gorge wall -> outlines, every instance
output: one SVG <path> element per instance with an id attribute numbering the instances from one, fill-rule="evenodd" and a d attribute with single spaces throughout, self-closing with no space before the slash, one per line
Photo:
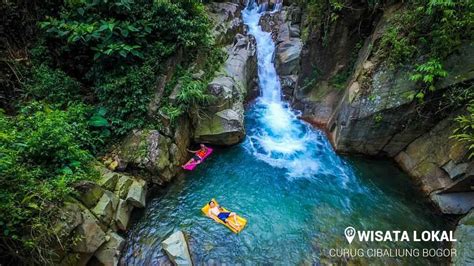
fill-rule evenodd
<path id="1" fill-rule="evenodd" d="M 310 17 L 302 4 L 296 1 L 285 1 L 281 12 L 268 13 L 261 18 L 262 29 L 272 32 L 276 45 L 275 61 L 285 97 L 294 108 L 301 111 L 302 118 L 324 129 L 328 134 L 338 152 L 390 157 L 409 173 L 442 212 L 449 214 L 467 214 L 474 206 L 474 164 L 468 157 L 467 146 L 450 138 L 454 126 L 453 118 L 463 111 L 457 107 L 433 113 L 430 107 L 442 103 L 441 94 L 460 84 L 464 86 L 474 80 L 474 47 L 466 44 L 460 52 L 451 56 L 444 63 L 450 75 L 436 84 L 437 92 L 428 99 L 429 104 L 422 107 L 406 97 L 407 93 L 417 90 L 416 84 L 407 78 L 413 65 L 392 69 L 373 50 L 389 23 L 391 17 L 404 7 L 397 4 L 383 9 L 371 9 L 365 1 L 349 1 L 351 8 L 343 9 L 330 24 L 326 19 L 330 14 L 324 6 L 321 17 Z M 209 3 L 208 10 L 215 26 L 214 37 L 226 52 L 225 62 L 206 88 L 215 100 L 195 112 L 186 114 L 172 125 L 168 118 L 159 112 L 157 106 L 162 98 L 165 84 L 170 80 L 177 64 L 183 59 L 178 55 L 167 63 L 169 71 L 157 84 L 155 100 L 150 107 L 151 114 L 159 116 L 165 126 L 159 130 L 139 130 L 132 132 L 107 155 L 99 169 L 101 177 L 96 183 L 86 182 L 77 185 L 78 196 L 65 205 L 63 219 L 58 225 L 61 237 L 78 240 L 71 250 L 62 252 L 61 264 L 66 265 L 84 265 L 88 263 L 103 265 L 117 265 L 124 240 L 119 234 L 126 232 L 132 209 L 145 207 L 147 187 L 153 184 L 162 185 L 172 180 L 180 172 L 180 167 L 188 158 L 187 149 L 191 141 L 216 145 L 234 145 L 245 137 L 244 116 L 244 102 L 253 95 L 256 82 L 256 57 L 255 42 L 251 36 L 246 36 L 240 15 L 245 1 Z M 472 212 L 460 222 L 457 233 L 464 243 L 473 243 Z M 271 7 L 280 1 L 260 1 Z M 321 19 L 323 23 L 310 24 L 313 19 Z M 177 93 L 171 93 L 168 100 L 173 101 Z M 201 75 L 196 71 L 192 78 L 199 79 Z M 459 265 L 464 259 L 457 257 Z M 179 91 L 179 85 L 172 90 Z"/>
<path id="2" fill-rule="evenodd" d="M 400 67 L 392 67 L 377 53 L 376 48 L 382 36 L 392 22 L 392 18 L 406 7 L 402 4 L 388 5 L 382 9 L 370 8 L 365 1 L 344 1 L 349 7 L 337 13 L 337 18 L 330 23 L 325 22 L 325 13 L 319 23 L 310 25 L 304 6 L 294 4 L 284 7 L 281 15 L 269 14 L 262 22 L 264 28 L 274 33 L 274 37 L 283 49 L 277 49 L 276 60 L 286 98 L 290 100 L 294 108 L 302 112 L 302 118 L 325 130 L 338 152 L 392 158 L 409 174 L 440 211 L 446 214 L 469 215 L 460 222 L 456 232 L 463 241 L 454 245 L 463 252 L 453 261 L 459 265 L 472 262 L 468 254 L 469 247 L 466 243 L 474 239 L 469 222 L 474 208 L 474 164 L 468 153 L 468 145 L 451 138 L 456 125 L 453 118 L 465 112 L 465 105 L 447 105 L 444 96 L 459 88 L 472 88 L 474 77 L 474 46 L 467 42 L 441 62 L 449 75 L 434 84 L 435 90 L 421 103 L 406 96 L 419 91 L 419 85 L 410 79 L 410 73 L 415 68 L 417 60 Z M 289 65 L 281 64 L 286 58 Z M 297 45 L 288 45 L 301 42 L 303 46 Z"/>
<path id="3" fill-rule="evenodd" d="M 454 118 L 462 112 L 461 107 L 444 106 L 444 94 L 448 94 L 452 88 L 471 85 L 474 78 L 474 48 L 472 44 L 464 44 L 458 51 L 442 62 L 449 75 L 435 84 L 436 89 L 422 104 L 406 96 L 420 89 L 415 82 L 410 79 L 410 71 L 414 69 L 416 62 L 400 67 L 392 67 L 380 57 L 375 48 L 397 12 L 403 12 L 404 6 L 399 4 L 386 7 L 383 11 L 368 13 L 369 8 L 354 0 L 353 9 L 341 13 L 335 23 L 330 24 L 329 30 L 323 30 L 327 25 L 311 28 L 300 57 L 298 78 L 296 84 L 292 87 L 294 107 L 302 111 L 302 117 L 326 130 L 336 150 L 342 153 L 357 153 L 372 156 L 391 157 L 420 184 L 421 188 L 445 214 L 466 214 L 474 205 L 474 195 L 472 191 L 474 163 L 468 157 L 467 145 L 450 138 L 455 127 Z M 347 75 L 346 80 L 342 82 L 333 79 Z M 451 192 L 449 197 L 441 196 Z"/>

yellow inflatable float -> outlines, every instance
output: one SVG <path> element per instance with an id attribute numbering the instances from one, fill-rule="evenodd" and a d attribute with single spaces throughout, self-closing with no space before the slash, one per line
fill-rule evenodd
<path id="1" fill-rule="evenodd" d="M 231 218 L 227 219 L 227 223 L 223 222 L 223 221 L 216 217 L 215 216 L 215 221 L 224 225 L 228 228 L 235 233 L 238 233 L 243 230 L 243 229 L 247 223 L 246 219 L 237 215 L 237 222 L 238 222 L 240 226 L 239 230 L 237 230 L 233 227 L 237 227 L 235 225 L 234 219 Z M 209 202 L 201 209 L 206 216 L 212 219 L 213 218 L 208 215 L 209 207 L 210 209 Z M 221 206 L 220 206 L 223 212 L 231 212 Z M 217 201 L 214 199 L 210 200 L 212 201 L 217 205 L 219 205 Z"/>

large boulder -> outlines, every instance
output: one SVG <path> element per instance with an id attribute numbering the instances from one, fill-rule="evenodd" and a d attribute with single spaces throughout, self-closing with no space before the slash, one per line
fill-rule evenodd
<path id="1" fill-rule="evenodd" d="M 128 227 L 130 216 L 133 209 L 133 207 L 130 203 L 125 200 L 120 199 L 119 202 L 115 216 L 115 221 L 117 228 L 123 231 L 126 231 Z"/>
<path id="2" fill-rule="evenodd" d="M 221 145 L 232 145 L 241 141 L 245 135 L 244 120 L 244 108 L 243 104 L 246 96 L 251 86 L 256 73 L 256 61 L 254 41 L 249 37 L 238 34 L 235 39 L 233 46 L 228 49 L 229 56 L 224 65 L 222 72 L 218 74 L 208 85 L 208 92 L 216 99 L 212 103 L 202 108 L 203 113 L 193 116 L 193 123 L 195 128 L 194 135 L 194 141 L 201 143 L 207 143 Z"/>
<path id="3" fill-rule="evenodd" d="M 144 180 L 140 179 L 134 179 L 130 187 L 127 195 L 126 200 L 128 202 L 135 207 L 141 208 L 145 207 L 146 203 L 146 194 L 147 190 L 146 183 Z"/>
<path id="4" fill-rule="evenodd" d="M 471 210 L 465 217 L 460 220 L 453 236 L 458 240 L 453 243 L 453 248 L 456 249 L 456 256 L 452 256 L 452 261 L 453 265 L 457 266 L 470 265 L 474 265 L 474 210 Z"/>
<path id="5" fill-rule="evenodd" d="M 188 116 L 181 116 L 178 120 L 174 129 L 173 142 L 170 147 L 170 157 L 172 162 L 174 166 L 179 166 L 185 163 L 189 158 L 189 154 L 187 150 L 190 144 L 191 136 L 192 132 L 191 127 L 191 122 Z M 176 169 L 180 169 L 179 167 Z"/>
<path id="6" fill-rule="evenodd" d="M 240 142 L 245 137 L 245 130 L 243 122 L 244 116 L 243 104 L 237 103 L 230 108 L 211 114 L 207 117 L 201 119 L 198 123 L 195 133 L 195 141 L 199 143 L 207 143 L 221 145 L 232 145 Z"/>
<path id="7" fill-rule="evenodd" d="M 104 193 L 94 208 L 91 209 L 92 213 L 101 221 L 103 225 L 108 226 L 110 225 L 114 218 L 117 207 L 119 202 L 119 198 L 113 193 L 107 190 Z"/>
<path id="8" fill-rule="evenodd" d="M 443 95 L 452 87 L 474 79 L 474 45 L 465 45 L 460 48 L 459 53 L 454 53 L 444 60 L 443 65 L 448 73 L 448 77 L 435 84 L 436 90 L 426 95 L 424 104 L 420 104 L 409 96 L 419 92 L 419 86 L 409 78 L 413 69 L 412 64 L 404 67 L 391 68 L 377 58 L 371 50 L 377 38 L 373 38 L 370 43 L 368 41 L 361 52 L 352 77 L 339 104 L 328 123 L 328 127 L 336 149 L 341 152 L 351 152 L 375 155 L 395 156 L 416 139 L 428 131 L 441 121 L 456 111 L 453 107 L 446 106 Z"/>
<path id="9" fill-rule="evenodd" d="M 103 195 L 105 191 L 103 188 L 96 183 L 89 181 L 80 181 L 74 185 L 75 190 L 78 192 L 78 199 L 88 208 L 92 208 L 96 205 Z"/>
<path id="10" fill-rule="evenodd" d="M 169 258 L 173 263 L 174 265 L 183 266 L 188 266 L 193 265 L 191 258 L 186 240 L 184 235 L 181 231 L 177 231 L 170 236 L 162 242 L 162 246 Z"/>
<path id="11" fill-rule="evenodd" d="M 114 193 L 120 197 L 122 199 L 126 199 L 127 195 L 128 195 L 129 189 L 133 182 L 133 178 L 130 177 L 126 175 L 121 174 L 116 184 L 116 186 L 114 190 Z"/>
<path id="12" fill-rule="evenodd" d="M 136 130 L 126 138 L 122 144 L 118 154 L 121 159 L 128 164 L 138 168 L 144 168 L 152 172 L 157 172 L 165 168 L 169 163 L 169 159 L 168 148 L 170 141 L 167 137 L 162 135 L 158 130 Z"/>
<path id="13" fill-rule="evenodd" d="M 113 191 L 119 178 L 119 174 L 109 170 L 105 167 L 101 166 L 98 169 L 101 175 L 101 176 L 97 182 L 100 186 L 107 190 Z"/>
<path id="14" fill-rule="evenodd" d="M 297 74 L 299 71 L 299 63 L 301 51 L 303 45 L 301 39 L 297 38 L 291 38 L 288 40 L 286 40 L 278 44 L 276 48 L 276 65 L 277 73 L 282 76 L 289 75 Z"/>
<path id="15" fill-rule="evenodd" d="M 241 12 L 243 6 L 237 3 L 225 2 L 220 3 L 218 2 L 211 2 L 207 7 L 209 16 L 213 22 L 213 26 L 212 33 L 215 39 L 217 44 L 226 44 L 231 42 L 233 37 L 238 33 L 243 33 L 243 22 L 241 16 Z"/>
<path id="16" fill-rule="evenodd" d="M 453 117 L 451 116 L 438 123 L 433 129 L 417 138 L 395 157 L 400 166 L 420 183 L 422 190 L 428 194 L 436 190 L 442 189 L 451 185 L 453 181 L 449 174 L 444 168 L 450 167 L 453 168 L 453 165 L 462 164 L 467 160 L 467 149 L 466 145 L 456 140 L 450 138 L 455 126 L 452 122 Z M 456 177 L 462 176 L 464 173 L 457 171 Z"/>
<path id="17" fill-rule="evenodd" d="M 125 244 L 125 240 L 115 232 L 109 231 L 107 234 L 106 238 L 108 241 L 103 244 L 95 253 L 94 255 L 97 260 L 101 265 L 108 266 L 114 266 L 118 265 L 120 258 L 120 254 Z"/>
<path id="18" fill-rule="evenodd" d="M 446 214 L 465 214 L 471 210 L 474 206 L 474 192 L 469 192 L 447 193 L 433 193 L 430 198 L 434 202 L 435 202 L 442 212 Z"/>
<path id="19" fill-rule="evenodd" d="M 61 263 L 68 255 L 67 253 L 68 245 L 75 229 L 83 222 L 81 211 L 80 203 L 70 199 L 69 201 L 65 202 L 63 206 L 59 209 L 57 217 L 52 228 L 57 241 L 52 246 L 51 244 L 50 249 L 55 251 L 58 257 L 55 263 Z"/>
<path id="20" fill-rule="evenodd" d="M 173 142 L 171 138 L 162 134 L 156 130 L 135 130 L 128 136 L 124 140 L 116 152 L 121 162 L 127 165 L 127 168 L 146 170 L 153 178 L 153 183 L 160 183 L 169 181 L 174 175 L 175 171 L 175 167 L 172 163 L 172 158 L 170 158 L 170 148 Z"/>
<path id="21" fill-rule="evenodd" d="M 63 207 L 59 211 L 58 219 L 54 225 L 53 230 L 58 237 L 60 242 L 65 242 L 73 231 L 78 226 L 83 222 L 82 214 L 81 213 L 81 209 L 78 203 L 72 202 L 65 202 Z"/>
<path id="22" fill-rule="evenodd" d="M 72 251 L 78 253 L 93 254 L 106 240 L 106 235 L 99 224 L 99 222 L 89 210 L 83 208 L 82 213 L 83 221 L 75 230 L 75 234 L 73 239 L 77 239 L 77 241 L 73 244 Z"/>

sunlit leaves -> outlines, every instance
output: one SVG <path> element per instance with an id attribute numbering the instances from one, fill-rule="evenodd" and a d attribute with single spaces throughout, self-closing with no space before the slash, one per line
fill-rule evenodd
<path id="1" fill-rule="evenodd" d="M 203 8 L 202 4 L 192 1 L 165 1 L 97 0 L 95 1 L 69 1 L 59 18 L 49 17 L 39 25 L 52 37 L 64 40 L 69 44 L 79 44 L 90 50 L 94 51 L 93 60 L 98 60 L 114 58 L 120 61 L 131 59 L 143 59 L 146 52 L 151 44 L 160 41 L 174 47 L 176 44 L 186 47 L 195 47 L 199 45 L 207 46 L 213 41 L 209 31 L 210 25 Z"/>
<path id="2" fill-rule="evenodd" d="M 451 138 L 461 141 L 467 144 L 469 151 L 469 157 L 470 159 L 474 157 L 474 99 L 467 106 L 467 110 L 466 114 L 459 116 L 455 118 L 455 122 L 457 122 L 457 128 L 455 129 Z"/>

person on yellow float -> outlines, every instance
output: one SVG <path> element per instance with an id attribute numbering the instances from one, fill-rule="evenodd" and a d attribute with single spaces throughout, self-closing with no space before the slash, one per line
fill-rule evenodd
<path id="1" fill-rule="evenodd" d="M 240 229 L 240 225 L 237 219 L 237 217 L 236 213 L 223 211 L 221 207 L 218 205 L 212 200 L 209 203 L 209 207 L 210 207 L 207 214 L 210 217 L 218 222 L 220 222 L 216 219 L 219 219 L 234 229 L 234 230 L 239 231 Z M 234 219 L 234 224 L 229 223 L 226 221 L 230 218 Z"/>

